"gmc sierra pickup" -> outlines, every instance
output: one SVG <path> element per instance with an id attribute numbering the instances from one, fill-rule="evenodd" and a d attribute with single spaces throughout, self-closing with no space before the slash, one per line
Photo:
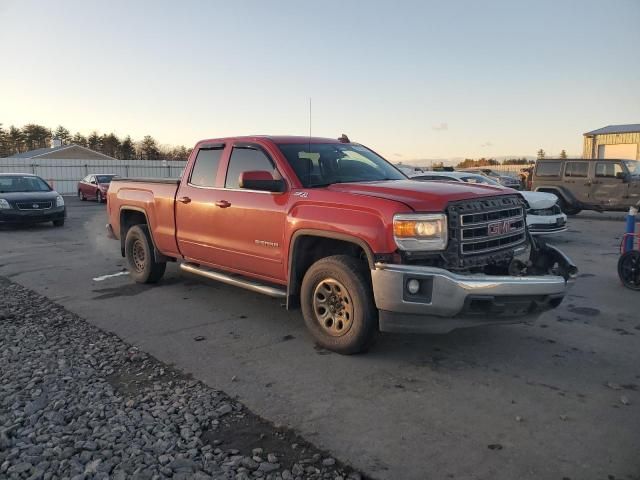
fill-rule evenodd
<path id="1" fill-rule="evenodd" d="M 305 323 L 317 342 L 325 348 L 346 354 L 367 350 L 379 331 L 442 332 L 475 325 L 527 321 L 559 305 L 578 270 L 562 252 L 531 237 L 527 231 L 523 198 L 515 190 L 494 186 L 412 181 L 375 152 L 350 140 L 283 136 L 254 136 L 203 140 L 195 146 L 180 180 L 129 179 L 113 178 L 108 191 L 109 236 L 120 240 L 120 248 L 135 282 L 152 283 L 161 279 L 168 261 L 178 261 L 183 271 L 284 299 L 288 308 L 301 307 Z"/>

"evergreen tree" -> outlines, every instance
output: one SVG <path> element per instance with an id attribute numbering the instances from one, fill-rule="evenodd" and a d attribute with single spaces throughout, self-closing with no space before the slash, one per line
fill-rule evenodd
<path id="1" fill-rule="evenodd" d="M 45 127 L 35 124 L 27 124 L 21 129 L 24 136 L 24 141 L 28 150 L 31 150 L 48 147 L 51 139 L 51 131 Z"/>
<path id="2" fill-rule="evenodd" d="M 119 152 L 120 146 L 120 141 L 116 135 L 112 133 L 108 134 L 104 134 L 101 138 L 101 152 L 106 155 L 116 158 Z"/>
<path id="3" fill-rule="evenodd" d="M 567 154 L 565 150 L 563 149 L 560 153 L 560 157 L 561 159 L 565 159 L 567 158 Z"/>
<path id="4" fill-rule="evenodd" d="M 11 154 L 21 153 L 26 150 L 24 144 L 24 135 L 22 131 L 18 128 L 12 125 L 9 130 L 8 136 L 11 150 Z"/>
<path id="5" fill-rule="evenodd" d="M 59 125 L 56 129 L 53 134 L 54 137 L 56 137 L 61 140 L 62 144 L 62 145 L 66 145 L 70 143 L 71 143 L 71 136 L 70 132 L 66 128 L 61 125 Z"/>
<path id="6" fill-rule="evenodd" d="M 543 149 L 539 149 L 537 153 L 537 159 L 541 159 L 545 158 L 545 151 Z"/>
<path id="7" fill-rule="evenodd" d="M 8 157 L 11 151 L 9 138 L 8 132 L 4 130 L 0 122 L 0 157 Z"/>
<path id="8" fill-rule="evenodd" d="M 73 144 L 79 145 L 87 148 L 88 144 L 87 138 L 78 132 L 76 132 L 76 133 L 72 138 L 71 140 Z"/>
<path id="9" fill-rule="evenodd" d="M 127 137 L 121 142 L 119 150 L 118 158 L 126 160 L 133 159 L 135 156 L 135 146 L 130 136 L 128 134 Z"/>
<path id="10" fill-rule="evenodd" d="M 87 147 L 95 151 L 100 151 L 101 147 L 101 137 L 98 135 L 97 131 L 93 131 L 89 136 L 87 139 Z"/>
<path id="11" fill-rule="evenodd" d="M 159 159 L 160 153 L 155 139 L 149 135 L 146 135 L 143 139 L 140 146 L 141 153 L 142 155 L 142 159 L 150 160 L 154 160 Z"/>

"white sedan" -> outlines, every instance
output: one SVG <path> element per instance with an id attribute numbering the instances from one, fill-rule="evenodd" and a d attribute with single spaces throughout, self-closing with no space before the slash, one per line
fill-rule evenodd
<path id="1" fill-rule="evenodd" d="M 519 191 L 518 193 L 523 196 L 528 206 L 526 218 L 527 225 L 529 232 L 533 235 L 540 235 L 558 233 L 563 232 L 567 230 L 567 217 L 561 210 L 558 204 L 558 199 L 555 194 L 541 192 Z M 505 188 L 503 185 L 485 176 L 468 172 L 446 171 L 430 171 L 428 172 L 421 172 L 414 175 L 410 175 L 410 179 L 422 181 L 448 181 L 490 185 Z"/>

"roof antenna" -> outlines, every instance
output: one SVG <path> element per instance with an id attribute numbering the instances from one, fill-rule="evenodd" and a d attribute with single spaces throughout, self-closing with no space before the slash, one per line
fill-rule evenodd
<path id="1" fill-rule="evenodd" d="M 309 139 L 311 139 L 312 133 L 312 100 L 310 96 L 309 98 Z"/>
<path id="2" fill-rule="evenodd" d="M 347 135 L 343 133 L 338 139 L 341 143 L 350 143 L 350 141 Z"/>

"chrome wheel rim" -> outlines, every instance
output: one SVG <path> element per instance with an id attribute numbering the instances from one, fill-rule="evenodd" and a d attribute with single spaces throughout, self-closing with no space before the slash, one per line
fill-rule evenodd
<path id="1" fill-rule="evenodd" d="M 141 240 L 135 240 L 132 246 L 132 257 L 135 269 L 139 272 L 143 271 L 145 267 L 145 251 L 144 246 Z"/>
<path id="2" fill-rule="evenodd" d="M 332 336 L 337 337 L 345 335 L 351 329 L 353 322 L 353 304 L 352 299 L 347 289 L 338 280 L 331 278 L 327 278 L 319 283 L 314 290 L 313 299 L 313 308 L 316 320 L 324 332 Z"/>
<path id="3" fill-rule="evenodd" d="M 102 201 L 102 197 L 100 192 L 97 192 L 97 201 L 100 203 Z"/>
<path id="4" fill-rule="evenodd" d="M 82 200 L 83 198 L 83 194 L 80 190 L 78 193 L 79 198 Z"/>

